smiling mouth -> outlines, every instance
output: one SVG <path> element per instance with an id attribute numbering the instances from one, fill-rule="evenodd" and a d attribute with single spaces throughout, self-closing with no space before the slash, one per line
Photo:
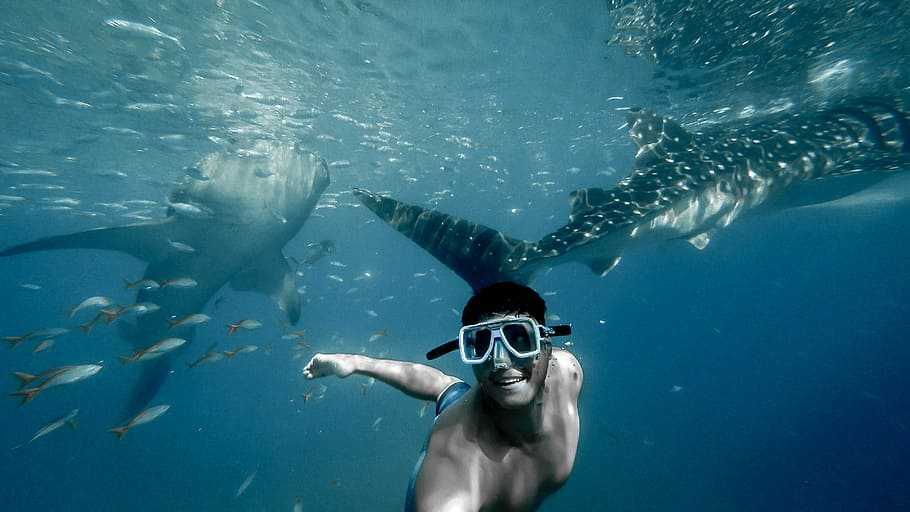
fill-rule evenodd
<path id="1" fill-rule="evenodd" d="M 507 377 L 502 377 L 494 380 L 493 382 L 495 386 L 502 387 L 509 387 L 520 383 L 526 380 L 525 376 L 511 376 Z"/>

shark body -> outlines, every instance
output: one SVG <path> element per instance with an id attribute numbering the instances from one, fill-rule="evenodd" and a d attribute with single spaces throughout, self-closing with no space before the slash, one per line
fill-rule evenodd
<path id="1" fill-rule="evenodd" d="M 618 265 L 624 251 L 635 245 L 683 238 L 699 249 L 705 249 L 714 233 L 746 215 L 821 204 L 853 195 L 910 166 L 910 122 L 897 100 L 864 100 L 827 110 L 796 114 L 782 114 L 734 126 L 716 126 L 699 133 L 691 133 L 675 122 L 647 111 L 631 111 L 628 118 L 631 138 L 637 147 L 634 171 L 611 189 L 589 188 L 571 192 L 569 222 L 536 242 L 515 239 L 486 226 L 359 189 L 354 193 L 370 210 L 449 267 L 475 289 L 504 280 L 529 283 L 538 271 L 571 261 L 583 263 L 601 277 Z"/>
<path id="2" fill-rule="evenodd" d="M 293 272 L 282 252 L 283 248 L 301 229 L 330 180 L 325 161 L 312 154 L 284 145 L 261 143 L 255 148 L 258 155 L 241 157 L 220 153 L 207 155 L 197 166 L 201 179 L 189 179 L 172 191 L 168 216 L 160 221 L 97 229 L 41 239 L 6 249 L 0 255 L 4 257 L 30 252 L 64 249 L 100 249 L 124 252 L 149 263 L 143 277 L 159 282 L 188 277 L 196 281 L 196 286 L 185 288 L 165 288 L 138 291 L 136 301 L 157 303 L 161 310 L 137 317 L 135 324 L 121 322 L 123 334 L 138 347 L 175 335 L 191 339 L 193 327 L 170 329 L 168 320 L 201 312 L 215 293 L 228 283 L 235 290 L 259 292 L 272 298 L 293 325 L 298 321 L 301 307 Z M 170 370 L 170 363 L 166 357 L 145 364 L 125 411 L 127 417 L 144 408 L 157 393 Z"/>

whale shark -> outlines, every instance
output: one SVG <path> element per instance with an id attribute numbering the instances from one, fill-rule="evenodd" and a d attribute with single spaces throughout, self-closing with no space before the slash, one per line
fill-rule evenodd
<path id="1" fill-rule="evenodd" d="M 284 144 L 261 142 L 242 156 L 225 152 L 206 155 L 196 166 L 198 172 L 179 183 L 169 196 L 169 206 L 165 219 L 114 227 L 109 227 L 44 238 L 0 251 L 0 258 L 31 252 L 67 249 L 99 249 L 123 252 L 148 263 L 143 277 L 158 283 L 187 277 L 196 282 L 195 286 L 142 288 L 137 293 L 136 302 L 151 302 L 160 306 L 160 310 L 136 317 L 134 324 L 121 320 L 121 334 L 139 348 L 166 337 L 178 335 L 189 340 L 193 335 L 193 327 L 171 328 L 169 320 L 201 312 L 213 296 L 228 283 L 233 290 L 258 292 L 272 298 L 289 323 L 296 324 L 300 316 L 301 300 L 296 290 L 294 273 L 282 252 L 284 247 L 301 229 L 330 181 L 327 164 L 314 154 Z M 127 417 L 145 408 L 163 384 L 170 370 L 170 359 L 166 356 L 146 363 L 124 411 Z"/>
<path id="2" fill-rule="evenodd" d="M 587 188 L 571 192 L 569 222 L 535 242 L 513 238 L 485 225 L 355 188 L 354 195 L 380 218 L 434 256 L 475 289 L 505 280 L 529 284 L 541 270 L 569 262 L 581 262 L 602 277 L 618 265 L 624 252 L 632 246 L 685 239 L 699 250 L 706 248 L 716 232 L 744 216 L 823 204 L 854 195 L 910 167 L 910 121 L 898 100 L 866 99 L 808 112 L 790 112 L 746 120 L 736 125 L 716 125 L 692 132 L 674 120 L 643 109 L 631 109 L 626 120 L 636 149 L 633 171 L 612 188 Z"/>

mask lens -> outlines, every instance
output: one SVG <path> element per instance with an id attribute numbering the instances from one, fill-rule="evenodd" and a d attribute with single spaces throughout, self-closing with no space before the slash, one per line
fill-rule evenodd
<path id="1" fill-rule="evenodd" d="M 490 346 L 492 334 L 490 330 L 485 328 L 465 332 L 465 347 L 466 357 L 470 359 L 480 359 L 485 355 Z"/>
<path id="2" fill-rule="evenodd" d="M 533 334 L 531 326 L 523 323 L 506 324 L 502 328 L 503 334 L 511 347 L 518 352 L 522 353 L 526 353 L 533 350 Z"/>

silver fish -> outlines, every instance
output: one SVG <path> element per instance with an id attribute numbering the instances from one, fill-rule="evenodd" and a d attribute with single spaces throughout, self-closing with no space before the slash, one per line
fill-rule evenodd
<path id="1" fill-rule="evenodd" d="M 223 360 L 227 356 L 223 353 L 214 350 L 218 343 L 213 343 L 209 348 L 205 354 L 196 360 L 191 363 L 186 364 L 189 368 L 193 368 L 200 365 L 208 364 L 219 361 Z"/>
<path id="2" fill-rule="evenodd" d="M 19 378 L 23 386 L 27 385 L 42 378 L 46 379 L 40 384 L 31 388 L 22 389 L 10 395 L 21 398 L 20 406 L 30 401 L 44 390 L 53 387 L 77 382 L 90 377 L 100 372 L 103 367 L 101 364 L 86 364 L 84 365 L 77 365 L 60 367 L 49 370 L 37 376 L 32 375 L 22 372 L 16 372 L 14 375 Z"/>
<path id="3" fill-rule="evenodd" d="M 254 352 L 258 350 L 258 346 L 254 345 L 246 345 L 236 349 L 232 351 L 226 351 L 223 353 L 226 357 L 231 358 L 238 354 L 249 353 Z"/>
<path id="4" fill-rule="evenodd" d="M 150 291 L 160 289 L 160 285 L 156 280 L 145 278 L 132 282 L 124 279 L 127 289 L 135 288 L 139 290 L 143 290 Z"/>
<path id="5" fill-rule="evenodd" d="M 169 40 L 181 49 L 186 50 L 177 37 L 169 35 L 163 32 L 155 27 L 136 22 L 132 22 L 122 19 L 112 18 L 105 21 L 105 24 L 110 27 L 140 35 Z"/>
<path id="6" fill-rule="evenodd" d="M 86 299 L 76 306 L 75 306 L 69 310 L 69 318 L 73 318 L 75 314 L 84 309 L 94 307 L 102 308 L 111 305 L 112 301 L 110 298 L 103 296 L 94 296 Z"/>
<path id="7" fill-rule="evenodd" d="M 157 358 L 182 346 L 187 343 L 187 340 L 180 338 L 165 338 L 143 349 L 136 351 L 130 356 L 120 356 L 121 363 L 127 364 L 133 362 L 142 361 Z"/>
<path id="8" fill-rule="evenodd" d="M 112 432 L 120 439 L 132 428 L 152 421 L 154 420 L 166 412 L 170 407 L 170 405 L 160 405 L 148 408 L 142 411 L 128 421 L 126 425 L 109 429 L 108 432 Z"/>
<path id="9" fill-rule="evenodd" d="M 190 288 L 194 287 L 198 285 L 197 281 L 191 278 L 187 277 L 180 278 L 170 279 L 160 283 L 162 288 Z"/>
<path id="10" fill-rule="evenodd" d="M 173 248 L 179 252 L 189 254 L 195 253 L 195 248 L 185 243 L 177 241 L 168 241 L 169 245 Z"/>
<path id="11" fill-rule="evenodd" d="M 179 327 L 192 326 L 200 325 L 206 323 L 212 318 L 204 314 L 193 314 L 181 318 L 168 320 L 169 325 L 171 329 Z"/>
<path id="12" fill-rule="evenodd" d="M 240 497 L 246 490 L 251 484 L 255 478 L 258 472 L 258 469 L 248 476 L 242 483 L 238 489 L 235 494 L 235 499 Z"/>
<path id="13" fill-rule="evenodd" d="M 250 330 L 254 330 L 262 327 L 261 322 L 251 319 L 246 319 L 235 323 L 228 324 L 228 334 L 231 335 L 235 333 L 239 329 Z"/>
<path id="14" fill-rule="evenodd" d="M 67 424 L 75 430 L 76 426 L 75 417 L 79 414 L 79 409 L 73 409 L 72 411 L 39 429 L 36 433 L 28 442 L 28 444 L 54 431 Z"/>
<path id="15" fill-rule="evenodd" d="M 50 348 L 54 345 L 55 341 L 54 339 L 45 339 L 38 344 L 33 350 L 33 353 L 37 353 L 42 352 Z"/>

